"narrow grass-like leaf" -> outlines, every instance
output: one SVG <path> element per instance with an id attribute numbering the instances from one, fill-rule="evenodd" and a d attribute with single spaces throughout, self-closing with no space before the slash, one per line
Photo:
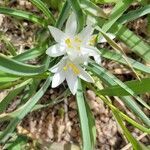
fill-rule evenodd
<path id="1" fill-rule="evenodd" d="M 106 82 L 104 83 L 110 86 L 111 85 L 117 85 L 117 84 L 125 90 L 127 90 L 125 86 L 124 88 L 124 84 L 121 81 L 111 74 L 110 73 L 109 74 L 107 70 L 95 64 L 90 64 L 89 69 L 103 81 Z M 150 121 L 149 119 L 143 112 L 137 104 L 131 97 L 127 96 L 124 96 L 120 98 L 123 100 L 123 101 L 127 106 L 128 107 L 138 116 L 139 116 L 148 127 L 150 127 Z M 143 101 L 141 101 L 142 100 L 138 98 L 138 101 L 139 99 L 141 103 L 143 103 Z M 129 89 L 128 86 L 127 88 Z M 130 91 L 131 93 L 131 88 Z M 135 98 L 135 93 L 134 96 Z M 123 88 L 122 86 L 123 84 Z M 137 99 L 137 96 L 136 97 Z"/>
<path id="2" fill-rule="evenodd" d="M 49 9 L 45 4 L 46 3 L 44 3 L 40 0 L 30 0 L 37 8 L 41 10 L 48 19 L 50 22 L 51 20 L 52 25 L 53 24 L 55 23 L 55 19 L 53 15 Z"/>
<path id="3" fill-rule="evenodd" d="M 150 106 L 145 103 L 141 98 L 136 95 L 137 94 L 133 92 L 135 91 L 131 91 L 133 90 L 131 89 L 121 81 L 113 75 L 108 72 L 108 71 L 101 67 L 95 64 L 93 64 L 93 67 L 97 68 L 99 71 L 100 72 L 101 70 L 101 75 L 104 76 L 103 74 L 105 73 L 107 77 L 108 75 L 108 78 L 112 79 L 116 84 L 117 85 L 121 87 L 119 88 L 123 88 L 121 89 L 125 91 L 129 94 L 127 95 L 132 95 L 135 99 L 136 97 L 136 100 L 148 109 L 150 110 Z"/>
<path id="4" fill-rule="evenodd" d="M 116 52 L 105 49 L 100 49 L 101 54 L 104 58 L 116 61 L 125 65 L 128 66 L 127 62 L 126 62 L 121 54 Z M 135 60 L 128 57 L 129 58 L 127 58 L 129 62 L 132 66 L 134 69 L 141 71 L 141 72 L 150 74 L 150 67 L 147 66 Z"/>
<path id="5" fill-rule="evenodd" d="M 139 143 L 133 136 L 129 131 L 124 124 L 122 119 L 120 115 L 119 115 L 117 111 L 112 110 L 113 114 L 115 117 L 117 121 L 121 127 L 122 129 L 124 134 L 128 140 L 132 145 L 135 150 L 142 150 L 142 149 Z"/>
<path id="6" fill-rule="evenodd" d="M 119 53 L 122 54 L 123 57 L 127 64 L 128 64 L 129 68 L 131 68 L 131 69 L 135 75 L 136 75 L 139 80 L 140 80 L 140 79 L 137 73 L 132 66 L 129 61 L 127 56 L 126 55 L 126 54 L 122 48 L 121 46 L 120 46 L 114 41 L 104 32 L 100 29 L 102 28 L 99 28 L 99 30 L 105 38 L 107 41 L 112 47 L 114 49 Z"/>
<path id="7" fill-rule="evenodd" d="M 14 81 L 8 82 L 4 83 L 6 82 L 2 83 L 0 83 L 0 90 L 3 90 L 8 89 L 17 85 L 18 84 L 22 83 L 24 81 L 22 80 L 18 80 L 20 79 Z"/>
<path id="8" fill-rule="evenodd" d="M 104 18 L 107 18 L 107 16 L 101 8 L 96 5 L 92 2 L 88 0 L 81 0 L 80 4 L 82 9 L 83 9 L 89 13 L 93 14 L 92 15 Z"/>
<path id="9" fill-rule="evenodd" d="M 68 17 L 69 16 L 69 12 L 71 8 L 71 7 L 68 1 L 66 1 L 65 4 L 64 4 L 58 19 L 55 25 L 57 27 L 60 29 L 61 29 L 64 23 Z"/>
<path id="10" fill-rule="evenodd" d="M 110 32 L 115 35 L 116 35 L 116 38 L 124 42 L 130 49 L 132 51 L 138 55 L 145 61 L 150 62 L 150 46 L 134 33 L 126 27 L 122 25 L 117 23 L 116 21 L 110 29 L 109 32 Z M 93 23 L 96 25 L 99 25 L 96 27 L 99 31 L 99 27 L 102 27 L 103 24 L 105 24 L 104 21 L 98 18 L 95 18 L 91 16 L 92 18 Z"/>
<path id="11" fill-rule="evenodd" d="M 83 93 L 82 85 L 80 80 L 78 80 L 78 90 L 76 95 L 76 99 L 78 108 L 78 110 L 80 121 L 81 130 L 83 142 L 83 150 L 91 150 L 92 148 L 92 146 L 90 134 L 90 130 L 88 116 L 87 112 L 86 107 L 85 101 Z"/>
<path id="12" fill-rule="evenodd" d="M 102 28 L 103 31 L 106 32 L 110 29 L 113 24 L 117 21 L 130 5 L 133 1 L 134 0 L 127 0 L 129 1 L 125 0 L 120 0 L 122 1 L 118 1 L 118 3 L 117 3 L 112 11 L 110 16 L 109 17 L 108 21 L 106 21 Z"/>
<path id="13" fill-rule="evenodd" d="M 145 6 L 139 9 L 131 11 L 126 14 L 122 15 L 122 18 L 121 16 L 117 22 L 121 24 L 128 23 L 126 22 L 132 21 L 141 17 L 145 15 L 150 13 L 150 5 L 146 5 L 148 6 Z"/>
<path id="14" fill-rule="evenodd" d="M 87 101 L 85 101 L 87 113 L 89 123 L 90 137 L 91 137 L 92 149 L 95 149 L 96 141 L 96 128 L 94 115 L 92 114 L 91 110 Z"/>
<path id="15" fill-rule="evenodd" d="M 121 0 L 91 0 L 98 4 L 113 3 L 115 3 Z"/>
<path id="16" fill-rule="evenodd" d="M 15 81 L 19 79 L 20 77 L 10 74 L 5 73 L 0 71 L 0 86 L 1 84 L 1 83 L 5 83 Z"/>
<path id="17" fill-rule="evenodd" d="M 140 38 L 127 28 L 120 24 L 119 25 L 115 24 L 111 29 L 110 31 L 113 33 L 121 40 L 127 45 L 131 48 L 131 50 L 140 56 L 141 56 L 141 58 L 148 62 L 150 62 L 150 46 L 146 43 Z"/>
<path id="18" fill-rule="evenodd" d="M 80 9 L 79 0 L 68 0 L 70 3 L 72 7 L 74 12 L 75 12 L 78 25 L 77 30 L 77 32 L 80 32 L 83 28 L 85 24 L 85 18 L 81 8 Z"/>
<path id="19" fill-rule="evenodd" d="M 38 46 L 40 47 L 36 47 L 32 49 L 27 50 L 24 52 L 18 55 L 13 57 L 14 60 L 22 62 L 34 59 L 42 55 L 45 51 L 47 46 Z"/>
<path id="20" fill-rule="evenodd" d="M 141 79 L 141 81 L 137 80 L 134 80 L 125 82 L 126 85 L 131 89 L 133 89 L 131 90 L 135 92 L 134 93 L 138 94 L 142 94 L 148 92 L 150 92 L 150 85 L 149 87 L 150 83 L 150 78 L 144 78 L 146 79 Z M 111 96 L 124 96 L 129 95 L 129 93 L 122 89 L 120 86 L 116 85 L 117 86 L 112 86 L 108 88 L 101 90 L 100 91 L 101 94 Z"/>
<path id="21" fill-rule="evenodd" d="M 15 60 L 7 58 L 6 56 L 2 55 L 0 55 L 0 70 L 4 72 L 20 76 L 28 76 L 37 75 L 43 73 L 45 71 L 45 67 L 44 65 L 42 66 L 36 66 L 24 64 Z"/>
<path id="22" fill-rule="evenodd" d="M 23 90 L 25 86 L 31 82 L 31 79 L 30 79 L 28 80 L 27 80 L 20 84 L 16 86 L 13 90 L 9 92 L 7 96 L 2 100 L 0 102 L 0 113 L 1 113 L 7 108 L 8 104 L 10 104 L 11 101 Z"/>
<path id="23" fill-rule="evenodd" d="M 13 44 L 8 40 L 7 39 L 5 36 L 2 36 L 3 41 L 6 45 L 6 47 L 11 55 L 14 56 L 16 56 L 17 55 L 17 51 Z"/>
<path id="24" fill-rule="evenodd" d="M 21 110 L 19 114 L 13 119 L 11 121 L 7 127 L 0 135 L 0 143 L 5 143 L 5 142 L 9 137 L 12 132 L 13 132 L 17 125 L 31 110 L 40 99 L 44 94 L 49 86 L 51 82 L 51 77 L 50 78 L 49 76 L 43 85 L 35 95 L 27 101 L 25 105 L 22 106 L 24 107 L 20 107 L 20 111 Z"/>
<path id="25" fill-rule="evenodd" d="M 106 106 L 107 105 L 113 110 L 117 111 L 118 113 L 118 115 L 119 113 L 121 117 L 125 120 L 131 124 L 135 127 L 142 131 L 143 132 L 145 132 L 149 134 L 150 133 L 150 129 L 145 127 L 142 125 L 138 123 L 136 122 L 138 121 L 135 121 L 126 115 L 113 105 L 110 100 L 103 96 L 98 92 L 97 93 L 97 89 L 92 87 L 91 89 L 100 97 L 100 99 L 104 101 L 105 104 L 106 102 Z"/>
<path id="26" fill-rule="evenodd" d="M 47 22 L 43 19 L 40 17 L 29 12 L 24 11 L 11 8 L 1 7 L 0 8 L 0 14 L 3 14 L 15 17 L 22 19 L 25 19 L 38 24 L 42 26 L 46 26 L 47 24 Z"/>

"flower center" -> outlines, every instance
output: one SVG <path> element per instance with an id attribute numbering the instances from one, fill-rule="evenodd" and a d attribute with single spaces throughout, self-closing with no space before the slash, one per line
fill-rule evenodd
<path id="1" fill-rule="evenodd" d="M 78 69 L 76 65 L 70 62 L 71 63 L 69 63 L 65 66 L 63 68 L 64 71 L 66 71 L 70 68 L 73 72 L 76 76 L 77 75 L 80 74 L 80 70 Z"/>
<path id="2" fill-rule="evenodd" d="M 96 39 L 96 35 L 93 35 L 89 42 L 89 43 L 91 46 L 95 45 Z"/>
<path id="3" fill-rule="evenodd" d="M 77 37 L 76 35 L 74 39 L 67 38 L 65 41 L 66 44 L 68 48 L 72 48 L 77 51 L 80 51 L 80 49 L 82 41 L 78 36 Z"/>
<path id="4" fill-rule="evenodd" d="M 68 48 L 73 48 L 71 39 L 69 38 L 68 37 L 65 41 L 66 44 Z"/>

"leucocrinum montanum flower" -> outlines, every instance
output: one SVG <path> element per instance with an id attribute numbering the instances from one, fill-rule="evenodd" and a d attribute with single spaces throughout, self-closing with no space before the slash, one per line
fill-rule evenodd
<path id="1" fill-rule="evenodd" d="M 88 64 L 88 60 L 91 55 L 98 64 L 102 61 L 99 54 L 97 48 L 93 46 L 93 41 L 95 40 L 95 36 L 92 35 L 94 29 L 91 25 L 87 25 L 80 33 L 76 33 L 77 27 L 77 23 L 74 12 L 72 13 L 68 19 L 66 23 L 65 32 L 62 31 L 57 28 L 50 26 L 49 27 L 50 32 L 56 42 L 56 44 L 52 46 L 47 49 L 46 54 L 52 57 L 57 57 L 62 56 L 64 57 L 60 60 L 61 61 L 49 70 L 54 74 L 52 82 L 52 86 L 53 88 L 58 86 L 59 85 L 66 79 L 67 83 L 72 94 L 75 94 L 77 90 L 77 81 L 78 77 L 86 81 L 87 82 L 94 82 L 93 78 L 86 72 L 84 68 L 80 67 L 84 64 Z"/>

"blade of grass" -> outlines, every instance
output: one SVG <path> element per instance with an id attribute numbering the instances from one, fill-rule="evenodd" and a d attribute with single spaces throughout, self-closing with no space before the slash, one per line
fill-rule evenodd
<path id="1" fill-rule="evenodd" d="M 122 55 L 116 52 L 105 49 L 99 49 L 101 53 L 100 55 L 105 58 L 108 59 L 116 61 L 127 66 L 129 65 L 124 60 L 124 59 Z M 147 66 L 135 60 L 128 57 L 128 60 L 134 69 L 138 70 L 144 73 L 150 74 L 150 67 Z"/>
<path id="2" fill-rule="evenodd" d="M 134 0 L 127 0 L 129 1 L 125 0 L 121 0 L 120 2 L 119 0 L 117 4 L 116 2 L 116 4 L 112 11 L 110 16 L 109 17 L 108 21 L 106 21 L 102 28 L 103 31 L 106 32 L 110 29 L 113 24 L 118 20 L 127 9 L 133 1 Z"/>
<path id="3" fill-rule="evenodd" d="M 145 79 L 141 79 L 141 81 L 137 80 L 134 80 L 125 82 L 126 85 L 131 89 L 133 90 L 131 91 L 135 91 L 133 92 L 137 94 L 142 94 L 148 92 L 150 92 L 150 78 L 143 78 Z M 117 85 L 115 86 L 111 86 L 102 90 L 98 91 L 103 95 L 112 96 L 124 96 L 129 95 L 126 91 L 121 88 L 121 87 Z"/>
<path id="4" fill-rule="evenodd" d="M 4 83 L 15 81 L 19 79 L 20 77 L 13 75 L 5 73 L 0 71 L 0 86 L 3 82 Z"/>
<path id="5" fill-rule="evenodd" d="M 118 112 L 113 110 L 112 110 L 113 114 L 115 117 L 117 121 L 122 129 L 124 134 L 128 140 L 132 145 L 135 150 L 142 150 L 142 149 L 139 143 L 133 136 L 129 131 L 124 124 L 124 123 L 119 113 L 118 115 Z"/>
<path id="6" fill-rule="evenodd" d="M 93 14 L 92 15 L 104 18 L 107 18 L 107 16 L 101 8 L 96 5 L 92 2 L 88 0 L 81 0 L 80 5 L 82 9 L 83 9 L 89 13 Z"/>
<path id="7" fill-rule="evenodd" d="M 22 19 L 25 19 L 38 24 L 42 26 L 47 26 L 47 24 L 46 20 L 45 20 L 40 17 L 29 12 L 24 11 L 11 8 L 1 7 L 0 8 L 0 13 L 3 14 L 15 17 Z"/>
<path id="8" fill-rule="evenodd" d="M 48 19 L 50 21 L 51 21 L 52 24 L 55 24 L 55 19 L 53 15 L 49 9 L 46 5 L 45 3 L 44 3 L 40 0 L 30 0 L 34 6 L 35 5 L 39 10 L 41 10 Z"/>
<path id="9" fill-rule="evenodd" d="M 45 53 L 47 46 L 48 45 L 43 45 L 45 46 L 39 46 L 32 49 L 30 49 L 12 58 L 14 59 L 14 60 L 22 62 L 34 59 L 40 56 Z"/>
<path id="10" fill-rule="evenodd" d="M 86 107 L 85 101 L 83 93 L 82 85 L 80 80 L 78 80 L 78 90 L 76 96 L 76 100 L 78 108 L 78 110 L 80 121 L 81 130 L 83 142 L 83 150 L 91 150 L 92 148 L 92 143 L 91 139 L 90 130 L 88 116 L 87 112 Z"/>
<path id="11" fill-rule="evenodd" d="M 27 85 L 31 82 L 32 79 L 28 79 L 30 80 L 27 80 L 20 84 L 16 86 L 13 90 L 9 92 L 7 96 L 1 101 L 0 102 L 0 113 L 1 113 L 7 108 L 8 104 L 10 104 L 11 101 L 23 90 L 26 86 Z"/>
<path id="12" fill-rule="evenodd" d="M 45 67 L 44 65 L 42 66 L 38 66 L 28 65 L 14 60 L 6 57 L 7 56 L 1 55 L 0 56 L 0 70 L 7 73 L 13 74 L 19 76 L 28 76 L 37 75 L 43 73 L 45 71 Z"/>
<path id="13" fill-rule="evenodd" d="M 122 54 L 122 55 L 124 59 L 128 65 L 129 67 L 133 72 L 140 81 L 140 78 L 137 73 L 132 66 L 129 61 L 127 56 L 126 55 L 126 54 L 122 48 L 114 41 L 110 38 L 109 37 L 108 35 L 99 28 L 99 30 L 105 38 L 107 41 L 112 47 L 113 48 L 119 53 Z"/>
<path id="14" fill-rule="evenodd" d="M 104 101 L 104 104 L 105 102 L 107 106 L 108 105 L 111 109 L 116 111 L 116 113 L 117 111 L 119 115 L 120 113 L 120 115 L 123 119 L 127 121 L 135 127 L 142 131 L 143 132 L 145 132 L 149 134 L 150 133 L 150 129 L 145 127 L 142 125 L 138 123 L 136 122 L 138 121 L 135 121 L 123 113 L 117 108 L 113 105 L 112 105 L 111 101 L 108 101 L 110 100 L 100 94 L 100 93 L 96 91 L 98 90 L 93 87 L 88 87 L 91 88 L 100 98 L 100 99 Z"/>
<path id="15" fill-rule="evenodd" d="M 115 34 L 118 38 L 131 48 L 131 50 L 140 56 L 141 56 L 142 59 L 148 62 L 150 61 L 150 46 L 142 40 L 142 39 L 137 36 L 131 31 L 126 27 L 120 24 L 119 25 L 115 24 L 111 29 L 111 31 L 110 29 L 111 33 Z"/>
<path id="16" fill-rule="evenodd" d="M 55 26 L 59 28 L 59 29 L 62 28 L 63 25 L 66 19 L 68 18 L 70 9 L 71 9 L 71 7 L 68 1 L 66 1 L 65 4 L 64 4 L 58 19 L 55 25 Z"/>
<path id="17" fill-rule="evenodd" d="M 132 21 L 141 17 L 145 15 L 150 14 L 150 5 L 146 5 L 148 6 L 145 6 L 139 9 L 131 11 L 126 14 L 122 15 L 117 22 L 120 24 L 122 24 Z"/>
<path id="18" fill-rule="evenodd" d="M 27 101 L 25 105 L 22 106 L 24 107 L 20 107 L 20 111 L 21 110 L 19 114 L 13 119 L 11 121 L 7 127 L 0 135 L 0 143 L 5 143 L 5 142 L 9 137 L 12 132 L 13 132 L 17 125 L 31 110 L 40 99 L 44 94 L 49 86 L 51 82 L 51 77 L 48 77 L 44 84 L 43 85 L 35 95 Z"/>
<path id="19" fill-rule="evenodd" d="M 79 1 L 77 0 L 73 1 L 75 0 L 68 0 L 68 3 L 69 1 L 71 5 L 73 10 L 76 15 L 77 25 L 78 23 L 77 32 L 77 33 L 81 31 L 83 28 L 85 24 L 85 17 L 83 13 L 81 7 L 80 9 Z"/>
<path id="20" fill-rule="evenodd" d="M 122 85 L 124 86 L 124 84 L 118 79 L 113 75 L 109 73 L 108 72 L 107 70 L 101 67 L 96 65 L 97 64 L 90 64 L 89 69 L 92 72 L 96 75 L 109 86 L 111 85 L 115 85 L 117 84 L 123 88 L 125 90 L 127 89 L 125 88 L 127 87 L 122 87 Z M 123 101 L 130 109 L 131 110 L 138 116 L 141 118 L 146 125 L 150 127 L 150 121 L 149 119 L 143 112 L 139 107 L 135 101 L 130 97 L 128 96 L 123 96 L 125 97 L 121 97 L 121 98 Z M 141 103 L 143 103 L 143 101 L 141 101 L 142 100 L 138 98 L 139 99 Z M 135 96 L 135 94 L 133 95 Z M 137 99 L 137 95 L 136 97 Z"/>

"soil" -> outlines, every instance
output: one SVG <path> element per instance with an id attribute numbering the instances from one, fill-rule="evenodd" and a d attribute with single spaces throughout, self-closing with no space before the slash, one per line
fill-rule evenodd
<path id="1" fill-rule="evenodd" d="M 77 150 L 78 145 L 81 144 L 81 135 L 79 126 L 79 119 L 77 110 L 76 101 L 75 97 L 71 96 L 62 97 L 63 101 L 55 105 L 51 106 L 32 112 L 25 117 L 21 124 L 17 125 L 17 132 L 22 135 L 29 137 L 29 148 L 34 147 L 33 141 L 38 141 L 40 144 L 40 149 L 46 150 L 52 145 L 51 149 L 55 150 L 60 149 L 64 149 L 65 145 L 74 144 L 70 146 Z M 86 96 L 87 94 L 87 100 L 95 118 L 96 122 L 97 137 L 97 141 L 96 150 L 125 150 L 123 147 L 127 145 L 128 143 L 123 136 L 120 128 L 114 118 L 110 110 L 103 102 L 99 97 L 97 97 L 93 91 L 87 89 Z M 38 26 L 30 22 L 23 20 L 19 20 L 0 14 L 0 31 L 7 39 L 7 40 L 11 41 L 18 51 L 19 54 L 35 46 L 36 33 L 39 29 Z M 121 65 L 115 62 L 103 60 L 102 65 L 109 70 L 123 81 L 131 80 L 135 78 L 134 74 L 128 69 Z M 145 36 L 146 32 L 146 27 L 147 23 L 146 18 L 141 18 L 127 25 L 137 34 Z M 36 13 L 40 14 L 36 8 L 32 6 L 31 2 L 24 0 L 17 0 L 7 4 L 10 7 L 14 7 L 18 9 L 27 10 Z M 61 93 L 64 91 L 64 86 L 60 86 L 59 88 L 55 89 L 49 88 L 45 94 L 39 102 L 43 104 L 55 99 Z M 114 99 L 113 102 L 116 106 L 133 118 L 135 118 L 119 99 Z M 10 104 L 10 105 L 6 112 L 10 112 L 16 109 L 16 108 L 20 102 L 19 97 Z M 127 124 L 131 132 L 135 137 L 139 137 L 143 133 L 138 130 L 134 128 Z M 0 51 L 5 54 L 8 54 L 7 48 L 3 41 L 0 41 Z M 150 137 L 145 135 L 140 141 L 146 144 L 150 144 Z M 7 91 L 0 91 L 0 102 L 5 95 L 6 95 Z M 4 128 L 4 124 L 0 124 L 0 131 Z M 145 95 L 145 99 L 149 99 L 149 95 Z M 5 4 L 0 1 L 0 6 Z M 132 149 L 131 148 L 127 148 L 126 150 Z M 150 114 L 149 112 L 146 113 Z M 105 8 L 108 9 L 108 7 Z"/>

